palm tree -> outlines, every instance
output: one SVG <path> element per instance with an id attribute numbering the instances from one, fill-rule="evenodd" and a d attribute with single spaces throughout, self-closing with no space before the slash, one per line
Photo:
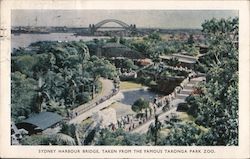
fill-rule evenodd
<path id="1" fill-rule="evenodd" d="M 159 132 L 161 128 L 162 124 L 161 123 L 158 119 L 158 115 L 155 115 L 155 123 L 150 124 L 148 132 L 148 135 L 153 138 L 154 142 L 155 146 L 156 145 L 158 144 Z"/>
<path id="2" fill-rule="evenodd" d="M 42 84 L 42 78 L 39 78 L 38 83 L 38 89 L 36 90 L 37 94 L 37 99 L 36 97 L 35 103 L 36 107 L 35 112 L 42 112 L 43 110 L 42 106 L 46 99 L 49 100 L 50 98 L 49 94 L 47 93 L 47 89 L 45 84 Z"/>
<path id="3" fill-rule="evenodd" d="M 79 55 L 81 61 L 82 69 L 82 76 L 84 73 L 84 61 L 88 59 L 89 59 L 90 55 L 89 54 L 89 50 L 86 44 L 83 43 L 80 47 L 82 50 L 82 51 Z"/>

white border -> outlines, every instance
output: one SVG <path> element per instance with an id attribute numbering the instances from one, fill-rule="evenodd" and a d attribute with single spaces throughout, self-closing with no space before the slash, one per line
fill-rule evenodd
<path id="1" fill-rule="evenodd" d="M 87 1 L 73 0 L 69 1 L 65 0 L 2 0 L 0 3 L 0 15 L 1 27 L 6 28 L 6 38 L 0 40 L 0 70 L 0 78 L 1 76 L 0 85 L 0 119 L 1 123 L 0 128 L 0 157 L 39 158 L 113 158 L 249 158 L 249 127 L 250 129 L 249 120 L 249 8 L 250 4 L 249 1 L 165 1 L 155 1 L 151 0 L 131 1 L 118 1 L 110 0 L 106 1 L 86 0 Z M 240 25 L 239 33 L 240 37 L 239 42 L 239 77 L 239 119 L 240 123 L 239 130 L 239 146 L 215 146 L 211 147 L 199 146 L 193 146 L 187 147 L 183 146 L 179 147 L 175 146 L 152 146 L 150 147 L 142 146 L 80 146 L 10 146 L 10 70 L 10 42 L 11 10 L 14 9 L 62 9 L 66 10 L 79 9 L 133 9 L 138 10 L 142 9 L 165 10 L 235 10 L 239 10 L 239 21 Z M 42 149 L 58 150 L 61 149 L 73 149 L 77 150 L 96 149 L 102 150 L 103 149 L 129 149 L 133 150 L 136 149 L 140 150 L 147 149 L 163 150 L 180 149 L 189 151 L 190 149 L 194 150 L 197 149 L 202 150 L 207 149 L 211 149 L 216 152 L 211 154 L 207 153 L 162 153 L 158 154 L 148 153 L 128 153 L 130 154 L 112 153 L 108 154 L 98 153 L 93 154 L 81 153 L 74 154 L 68 153 L 38 153 Z"/>

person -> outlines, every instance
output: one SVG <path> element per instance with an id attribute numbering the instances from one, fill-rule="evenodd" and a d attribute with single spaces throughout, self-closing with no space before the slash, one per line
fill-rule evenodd
<path id="1" fill-rule="evenodd" d="M 156 104 L 157 100 L 156 96 L 154 99 L 154 104 Z"/>
<path id="2" fill-rule="evenodd" d="M 112 122 L 111 128 L 112 126 L 112 131 L 116 130 L 115 129 L 115 126 Z"/>

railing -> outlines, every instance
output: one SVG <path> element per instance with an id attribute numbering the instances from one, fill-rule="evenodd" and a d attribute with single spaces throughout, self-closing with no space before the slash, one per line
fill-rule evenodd
<path id="1" fill-rule="evenodd" d="M 119 92 L 119 89 L 113 89 L 113 93 L 112 91 L 109 95 L 103 97 L 97 101 L 93 103 L 87 103 L 83 105 L 81 105 L 82 108 L 77 107 L 77 108 L 74 109 L 79 109 L 77 110 L 72 110 L 72 116 L 71 114 L 72 118 L 73 118 L 79 115 L 84 113 L 100 104 L 106 101 L 115 95 Z"/>

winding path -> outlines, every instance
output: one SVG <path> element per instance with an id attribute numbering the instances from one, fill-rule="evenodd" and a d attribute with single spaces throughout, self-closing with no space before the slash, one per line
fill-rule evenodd
<path id="1" fill-rule="evenodd" d="M 104 108 L 111 104 L 113 102 L 113 98 L 112 96 L 109 100 L 105 101 L 104 102 L 97 105 L 96 106 L 96 102 L 101 100 L 103 98 L 109 95 L 113 92 L 114 88 L 115 88 L 112 80 L 101 78 L 100 77 L 100 81 L 102 84 L 102 89 L 101 93 L 98 94 L 94 99 L 89 102 L 79 106 L 72 111 L 73 113 L 77 113 L 78 115 L 70 120 L 69 123 L 79 123 L 85 119 L 92 116 L 94 112 L 98 112 L 99 110 Z"/>

